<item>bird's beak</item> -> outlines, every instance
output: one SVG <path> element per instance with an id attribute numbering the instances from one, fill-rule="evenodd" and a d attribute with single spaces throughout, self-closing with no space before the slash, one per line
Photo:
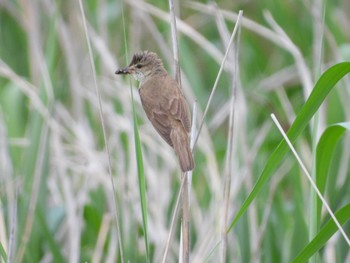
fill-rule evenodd
<path id="1" fill-rule="evenodd" d="M 131 74 L 133 73 L 131 68 L 129 67 L 124 67 L 126 68 L 121 68 L 116 71 L 115 74 L 119 75 L 120 74 Z"/>

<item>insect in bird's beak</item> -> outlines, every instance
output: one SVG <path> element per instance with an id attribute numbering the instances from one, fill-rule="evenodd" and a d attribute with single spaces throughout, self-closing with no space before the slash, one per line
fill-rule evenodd
<path id="1" fill-rule="evenodd" d="M 126 68 L 121 68 L 116 71 L 115 74 L 119 75 L 120 74 L 132 74 L 133 72 L 133 70 L 129 67 L 124 67 Z"/>

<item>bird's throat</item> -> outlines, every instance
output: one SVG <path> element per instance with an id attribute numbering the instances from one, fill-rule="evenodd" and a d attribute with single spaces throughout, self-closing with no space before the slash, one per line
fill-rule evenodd
<path id="1" fill-rule="evenodd" d="M 138 71 L 133 74 L 133 75 L 135 79 L 141 83 L 144 82 L 146 77 L 142 72 Z"/>

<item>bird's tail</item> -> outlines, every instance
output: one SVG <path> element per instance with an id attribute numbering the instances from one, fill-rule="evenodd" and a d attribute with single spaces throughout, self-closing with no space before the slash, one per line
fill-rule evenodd
<path id="1" fill-rule="evenodd" d="M 185 172 L 190 171 L 194 169 L 194 162 L 191 149 L 190 149 L 188 136 L 186 131 L 181 127 L 182 128 L 173 129 L 171 132 L 170 136 L 175 152 L 178 157 L 180 165 L 182 172 Z"/>

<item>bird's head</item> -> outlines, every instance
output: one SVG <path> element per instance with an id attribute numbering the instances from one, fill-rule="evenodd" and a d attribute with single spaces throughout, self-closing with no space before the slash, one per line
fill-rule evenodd
<path id="1" fill-rule="evenodd" d="M 156 72 L 164 70 L 162 62 L 158 57 L 156 53 L 151 52 L 147 51 L 145 51 L 138 53 L 134 54 L 134 55 L 131 62 L 128 67 L 118 69 L 115 73 L 116 74 L 132 74 L 135 78 L 136 79 L 142 83 L 143 82 L 150 76 Z"/>

